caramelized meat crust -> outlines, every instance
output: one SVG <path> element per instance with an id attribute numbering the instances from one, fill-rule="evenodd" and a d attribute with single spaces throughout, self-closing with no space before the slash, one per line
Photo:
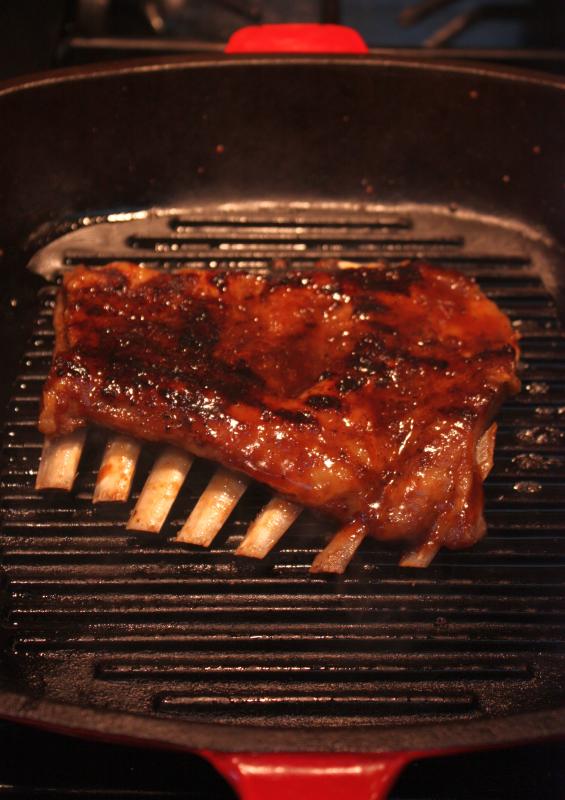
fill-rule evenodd
<path id="1" fill-rule="evenodd" d="M 53 437 L 93 423 L 146 440 L 171 443 L 251 476 L 299 503 L 345 522 L 359 520 L 377 539 L 436 540 L 452 548 L 467 546 L 484 534 L 482 482 L 486 457 L 478 443 L 504 399 L 518 390 L 516 337 L 506 316 L 482 294 L 475 282 L 453 271 L 412 262 L 395 268 L 381 265 L 332 271 L 308 270 L 270 273 L 184 270 L 167 273 L 116 262 L 103 268 L 78 267 L 65 275 L 55 309 L 56 345 L 52 368 L 44 389 L 40 430 Z"/>

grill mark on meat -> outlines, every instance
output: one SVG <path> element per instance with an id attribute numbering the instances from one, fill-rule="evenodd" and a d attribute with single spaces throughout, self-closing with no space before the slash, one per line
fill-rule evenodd
<path id="1" fill-rule="evenodd" d="M 336 387 L 339 394 L 346 394 L 362 387 L 368 379 L 366 376 L 349 374 L 337 382 Z"/>
<path id="2" fill-rule="evenodd" d="M 372 292 L 381 292 L 408 295 L 414 284 L 421 281 L 422 277 L 420 265 L 416 263 L 409 262 L 399 267 L 393 268 L 383 268 L 376 270 L 372 268 L 356 270 L 355 283 L 355 288 L 360 288 L 368 290 Z"/>
<path id="3" fill-rule="evenodd" d="M 482 482 L 476 461 L 476 444 L 504 398 L 518 389 L 516 336 L 505 316 L 481 293 L 474 282 L 453 271 L 410 262 L 398 268 L 379 266 L 328 272 L 313 269 L 266 274 L 242 270 L 158 272 L 120 263 L 97 269 L 78 268 L 67 274 L 56 304 L 56 353 L 44 393 L 40 427 L 45 434 L 58 435 L 92 422 L 142 439 L 171 443 L 245 473 L 298 502 L 346 522 L 362 520 L 369 533 L 381 539 L 420 539 L 434 530 L 450 548 L 468 545 L 482 534 Z"/>
<path id="4" fill-rule="evenodd" d="M 281 408 L 265 408 L 262 415 L 264 419 L 272 419 L 276 417 L 280 418 L 282 420 L 300 425 L 306 425 L 310 426 L 318 424 L 316 418 L 307 412 Z"/>
<path id="5" fill-rule="evenodd" d="M 80 363 L 78 354 L 72 357 L 68 357 L 61 355 L 55 355 L 52 368 L 52 372 L 59 378 L 63 378 L 67 376 L 83 381 L 90 380 L 90 374 L 87 368 Z"/>
<path id="6" fill-rule="evenodd" d="M 306 399 L 306 404 L 310 407 L 316 410 L 328 409 L 337 410 L 341 410 L 342 406 L 341 400 L 337 396 L 318 394 L 320 395 L 312 395 Z"/>

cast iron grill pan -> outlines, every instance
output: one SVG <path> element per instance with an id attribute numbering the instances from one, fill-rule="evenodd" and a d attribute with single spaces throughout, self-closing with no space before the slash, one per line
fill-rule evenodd
<path id="1" fill-rule="evenodd" d="M 269 728 L 391 726 L 481 719 L 557 707 L 562 700 L 564 595 L 565 419 L 565 336 L 543 278 L 554 254 L 524 233 L 455 209 L 394 208 L 385 213 L 364 205 L 249 205 L 228 213 L 218 207 L 112 223 L 103 218 L 82 220 L 78 231 L 53 243 L 35 261 L 36 269 L 81 263 L 96 265 L 123 258 L 150 266 L 271 269 L 284 258 L 290 268 L 312 266 L 318 258 L 397 262 L 413 256 L 471 274 L 521 331 L 523 391 L 500 412 L 494 468 L 485 485 L 489 535 L 471 550 L 441 553 L 425 571 L 398 568 L 398 551 L 371 541 L 364 542 L 344 577 L 309 576 L 308 567 L 332 530 L 304 514 L 262 563 L 232 555 L 246 528 L 270 493 L 257 485 L 246 494 L 209 551 L 171 542 L 210 477 L 214 465 L 199 460 L 194 466 L 161 535 L 127 533 L 123 528 L 157 450 L 145 446 L 129 504 L 93 506 L 90 499 L 105 440 L 104 431 L 91 431 L 73 494 L 38 494 L 33 490 L 42 442 L 37 425 L 40 392 L 50 364 L 53 343 L 52 310 L 56 286 L 47 283 L 39 292 L 39 309 L 10 401 L 4 439 L 2 560 L 5 580 L 3 672 L 20 692 L 67 703 L 152 715 L 170 715 L 194 722 L 241 723 Z"/>

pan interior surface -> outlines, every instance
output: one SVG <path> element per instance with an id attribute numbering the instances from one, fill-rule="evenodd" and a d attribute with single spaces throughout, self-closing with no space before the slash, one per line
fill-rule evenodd
<path id="1" fill-rule="evenodd" d="M 201 722 L 238 723 L 272 729 L 381 727 L 477 720 L 556 708 L 563 700 L 564 631 L 565 453 L 565 336 L 552 295 L 552 279 L 559 256 L 548 242 L 524 228 L 452 207 L 260 202 L 82 219 L 74 231 L 48 245 L 32 259 L 32 270 L 52 278 L 64 267 L 125 259 L 149 266 L 270 269 L 283 258 L 289 268 L 311 266 L 319 259 L 398 263 L 413 256 L 475 276 L 484 292 L 499 304 L 521 333 L 523 390 L 500 411 L 494 468 L 485 485 L 488 536 L 469 551 L 442 552 L 425 571 L 398 568 L 398 551 L 374 541 L 364 542 L 343 577 L 309 576 L 308 566 L 334 530 L 304 513 L 264 562 L 239 559 L 232 555 L 249 524 L 270 493 L 257 485 L 245 495 L 209 551 L 172 542 L 210 476 L 214 465 L 196 462 L 161 535 L 134 534 L 124 527 L 157 450 L 144 447 L 130 502 L 94 506 L 90 500 L 106 434 L 91 430 L 73 493 L 36 494 L 34 484 L 42 443 L 37 427 L 40 391 L 52 358 L 54 282 L 40 288 L 37 314 L 9 406 L 4 440 L 2 564 L 5 584 L 2 623 L 1 681 L 12 690 L 65 703 Z"/>

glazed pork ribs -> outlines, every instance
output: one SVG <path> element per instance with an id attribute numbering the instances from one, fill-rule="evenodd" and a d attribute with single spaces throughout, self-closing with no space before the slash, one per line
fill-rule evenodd
<path id="1" fill-rule="evenodd" d="M 50 486 L 46 473 L 64 450 L 73 478 L 87 425 L 103 426 L 117 434 L 107 450 L 95 491 L 104 499 L 104 482 L 117 464 L 127 495 L 141 441 L 155 441 L 167 446 L 151 477 L 157 484 L 142 494 L 129 526 L 143 528 L 152 512 L 158 521 L 145 529 L 159 529 L 171 506 L 163 480 L 175 496 L 196 455 L 219 463 L 215 484 L 178 535 L 181 540 L 208 545 L 207 515 L 224 504 L 219 527 L 252 478 L 274 489 L 269 525 L 285 530 L 304 506 L 340 522 L 343 528 L 314 563 L 314 569 L 339 569 L 365 535 L 409 543 L 405 563 L 427 563 L 441 545 L 454 548 L 469 546 L 485 533 L 482 483 L 492 464 L 495 430 L 493 418 L 504 399 L 518 390 L 516 336 L 506 316 L 482 294 L 475 282 L 451 270 L 410 262 L 394 268 L 379 263 L 368 267 L 269 272 L 180 270 L 168 273 L 117 262 L 102 268 L 77 267 L 65 275 L 55 307 L 56 344 L 52 367 L 44 389 L 40 428 L 47 438 L 37 487 Z"/>

